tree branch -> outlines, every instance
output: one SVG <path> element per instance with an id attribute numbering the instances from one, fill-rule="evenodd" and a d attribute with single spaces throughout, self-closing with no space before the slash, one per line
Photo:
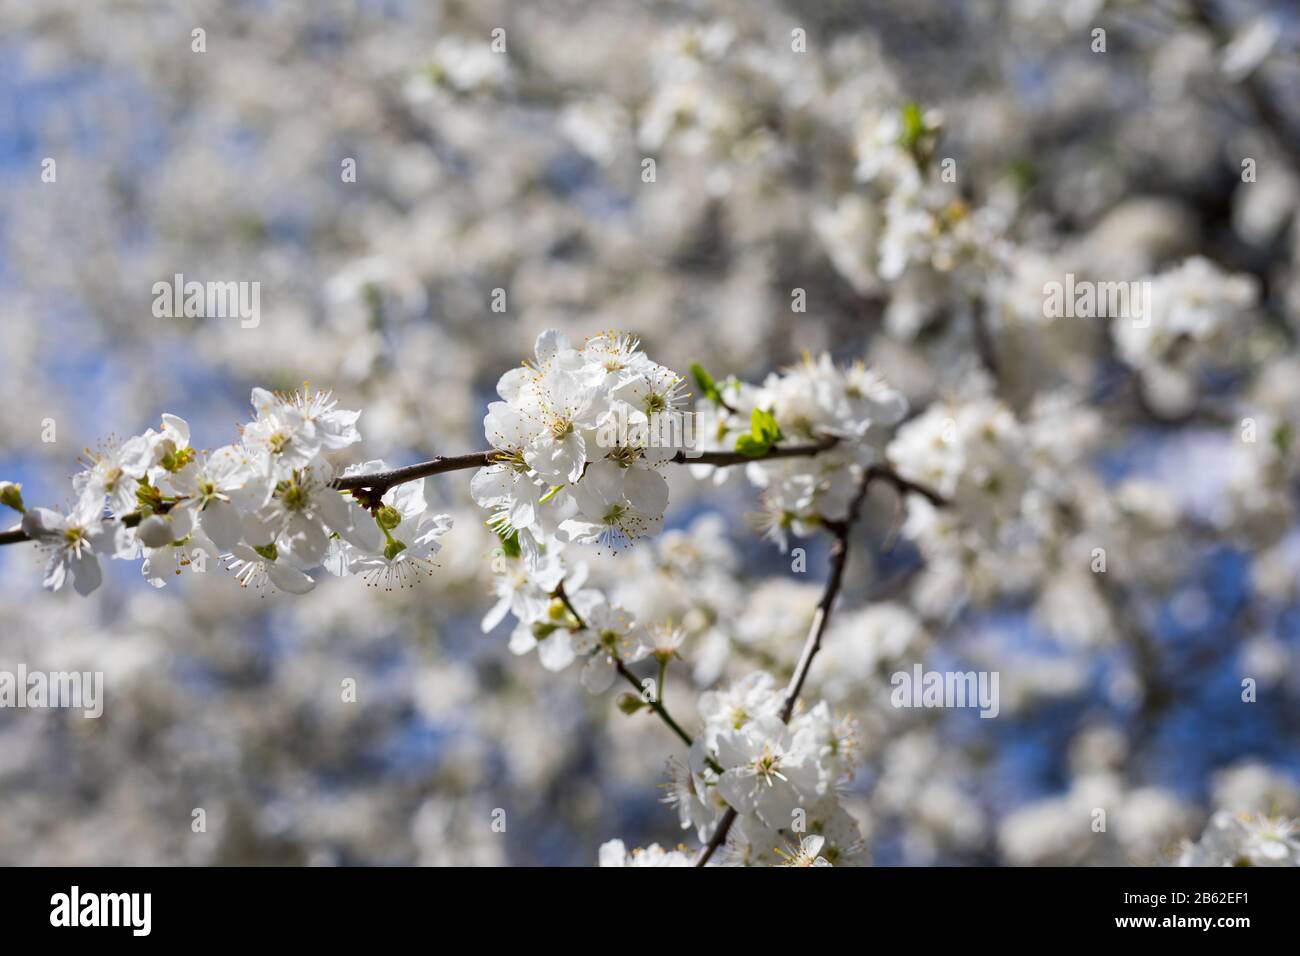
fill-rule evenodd
<path id="1" fill-rule="evenodd" d="M 818 605 L 799 661 L 788 685 L 780 714 L 782 722 L 788 724 L 800 695 L 813 661 L 820 649 L 833 607 L 841 589 L 848 558 L 851 531 L 859 516 L 862 505 L 872 480 L 887 480 L 899 491 L 913 490 L 911 484 L 887 469 L 868 469 L 861 479 L 856 493 L 850 504 L 846 517 L 841 521 L 827 521 L 823 523 L 833 536 L 830 558 L 831 570 Z M 708 842 L 696 859 L 695 867 L 703 867 L 724 842 L 737 816 L 735 808 L 728 808 Z"/>
<path id="2" fill-rule="evenodd" d="M 334 480 L 331 486 L 341 491 L 349 491 L 369 506 L 377 506 L 378 500 L 393 486 L 443 473 L 489 466 L 498 462 L 499 452 L 494 449 L 455 456 L 439 456 L 432 459 L 385 471 L 341 477 Z M 708 451 L 689 454 L 680 450 L 670 461 L 677 464 L 701 464 L 724 467 L 756 461 L 815 456 L 834 447 L 840 440 L 834 436 L 823 436 L 812 442 L 772 448 L 762 456 L 750 457 L 737 452 Z M 32 540 L 20 527 L 0 533 L 0 546 Z M 121 519 L 129 524 L 139 522 L 141 514 L 134 512 Z"/>
<path id="3" fill-rule="evenodd" d="M 439 474 L 498 464 L 500 452 L 494 449 L 454 456 L 439 456 L 432 459 L 385 471 L 345 476 L 334 480 L 331 486 L 341 491 L 349 491 L 368 507 L 378 507 L 379 499 L 394 486 Z M 824 435 L 811 442 L 773 447 L 761 456 L 748 456 L 732 451 L 677 452 L 669 461 L 676 464 L 699 464 L 722 467 L 761 461 L 801 457 L 814 457 L 837 446 L 840 440 L 837 436 Z M 919 494 L 940 508 L 948 502 L 933 490 L 904 478 L 887 465 L 873 465 L 867 471 L 868 481 L 880 480 L 890 484 L 898 491 Z M 19 527 L 0 532 L 0 546 L 33 540 Z M 139 512 L 133 512 L 119 519 L 129 526 L 137 525 L 143 515 Z"/>
<path id="4" fill-rule="evenodd" d="M 677 464 L 701 464 L 719 467 L 725 467 L 757 461 L 802 457 L 813 457 L 834 447 L 840 442 L 838 436 L 824 435 L 809 443 L 783 446 L 774 446 L 761 456 L 752 457 L 733 451 L 706 451 L 689 453 L 685 451 L 678 451 L 671 461 Z"/>
<path id="5" fill-rule="evenodd" d="M 439 456 L 429 460 L 386 471 L 342 477 L 334 480 L 332 486 L 342 491 L 367 490 L 380 496 L 393 486 L 447 472 L 488 466 L 494 463 L 498 452 L 493 450 L 454 456 Z"/>
<path id="6" fill-rule="evenodd" d="M 842 584 L 848 558 L 850 534 L 872 481 L 889 483 L 899 494 L 917 493 L 939 508 L 949 503 L 934 490 L 903 477 L 886 464 L 877 464 L 866 468 L 844 520 L 822 522 L 834 537 L 830 556 L 831 570 L 798 663 L 788 686 L 781 712 L 782 721 L 788 723 L 820 645 Z M 500 452 L 495 449 L 456 456 L 443 456 L 386 471 L 340 477 L 331 483 L 336 490 L 351 492 L 368 506 L 375 507 L 383 494 L 396 485 L 448 472 L 498 464 Z M 702 464 L 722 468 L 756 461 L 815 456 L 834 448 L 841 439 L 826 434 L 809 443 L 773 447 L 761 456 L 748 456 L 738 452 L 706 451 L 688 455 L 684 449 L 668 460 L 677 464 Z M 703 867 L 726 838 L 738 814 L 729 807 L 694 865 Z M 659 699 L 648 705 L 689 748 L 693 740 L 668 713 Z M 31 540 L 19 527 L 0 533 L 0 545 Z M 553 594 L 563 602 L 580 627 L 587 626 L 561 586 Z M 617 672 L 640 691 L 640 683 L 622 661 L 616 661 Z M 139 523 L 139 512 L 122 517 L 125 523 Z M 708 762 L 717 773 L 723 769 L 710 758 Z"/>
<path id="7" fill-rule="evenodd" d="M 447 472 L 488 466 L 497 463 L 498 450 L 489 450 L 456 456 L 443 456 L 395 469 L 361 475 L 351 475 L 333 481 L 334 488 L 347 491 L 365 490 L 382 494 L 395 485 Z M 757 461 L 816 456 L 836 446 L 840 440 L 837 436 L 825 435 L 807 443 L 773 447 L 761 456 L 752 457 L 733 451 L 711 451 L 689 452 L 681 449 L 669 460 L 676 464 L 702 464 L 717 467 L 725 467 Z"/>
<path id="8" fill-rule="evenodd" d="M 866 472 L 865 484 L 869 485 L 872 481 L 881 481 L 890 485 L 901 495 L 908 493 L 916 494 L 924 498 L 936 507 L 947 507 L 950 502 L 940 494 L 927 486 L 912 481 L 901 476 L 888 465 L 871 465 Z"/>

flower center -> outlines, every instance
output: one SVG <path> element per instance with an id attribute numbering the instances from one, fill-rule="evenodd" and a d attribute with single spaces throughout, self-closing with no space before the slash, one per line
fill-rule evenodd
<path id="1" fill-rule="evenodd" d="M 306 511 L 311 505 L 311 487 L 302 483 L 300 472 L 295 471 L 290 479 L 279 482 L 274 490 L 274 497 L 280 501 L 281 505 L 286 511 L 297 512 Z"/>
<path id="2" fill-rule="evenodd" d="M 784 781 L 788 779 L 780 772 L 780 757 L 771 753 L 769 749 L 765 747 L 763 754 L 755 759 L 754 768 L 756 775 L 763 779 L 769 786 L 773 786 L 776 779 Z"/>

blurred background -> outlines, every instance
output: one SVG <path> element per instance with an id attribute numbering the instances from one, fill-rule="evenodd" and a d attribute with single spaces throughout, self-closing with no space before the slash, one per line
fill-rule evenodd
<path id="1" fill-rule="evenodd" d="M 82 447 L 144 430 L 165 410 L 188 419 L 199 448 L 233 441 L 253 386 L 333 388 L 343 407 L 363 409 L 356 460 L 408 461 L 483 448 L 482 417 L 499 375 L 528 355 L 539 330 L 635 332 L 657 362 L 755 381 L 809 351 L 871 360 L 917 409 L 977 394 L 1003 402 L 1051 457 L 1052 486 L 1081 524 L 1071 535 L 1024 526 L 979 559 L 930 561 L 897 530 L 893 496 L 873 491 L 838 614 L 809 686 L 859 722 L 863 764 L 844 796 L 877 865 L 1162 863 L 1219 808 L 1300 815 L 1300 537 L 1293 508 L 1300 461 L 1299 208 L 1300 20 L 1292 3 L 1073 0 L 570 2 L 0 0 L 0 479 L 22 482 L 28 505 L 64 506 Z M 97 721 L 64 711 L 0 711 L 0 864 L 593 865 L 601 842 L 694 842 L 660 800 L 665 760 L 680 750 L 660 725 L 506 650 L 508 626 L 484 635 L 494 544 L 462 473 L 428 480 L 427 495 L 456 518 L 433 579 L 394 594 L 327 577 L 305 598 L 243 591 L 216 566 L 155 591 L 124 561 L 89 599 L 40 592 L 39 558 L 29 546 L 0 548 L 0 668 L 104 670 L 106 711 Z M 690 633 L 665 697 L 688 728 L 699 691 L 762 667 L 789 674 L 821 590 L 825 549 L 813 539 L 805 575 L 745 522 L 756 496 L 739 476 L 717 485 L 675 470 L 666 534 L 591 572 L 644 617 L 672 614 Z M 1255 290 L 1213 334 L 1134 348 L 1103 322 L 1042 317 L 1042 283 L 1070 272 L 1107 281 L 1160 276 L 1198 255 Z M 892 710 L 887 675 L 912 663 L 1000 671 L 1003 713 Z M 260 281 L 262 320 L 155 318 L 152 287 L 179 272 L 196 281 Z M 930 163 L 954 158 L 957 181 L 906 195 L 889 182 L 908 103 L 923 111 Z M 1103 583 L 1067 556 L 1101 541 L 1111 564 Z M 1111 815 L 1104 838 L 1088 827 L 1095 806 Z M 339 699 L 344 678 L 357 680 L 357 704 Z M 1244 419 L 1260 423 L 1259 445 L 1243 440 Z M 1242 703 L 1242 679 L 1256 681 L 1258 701 Z"/>

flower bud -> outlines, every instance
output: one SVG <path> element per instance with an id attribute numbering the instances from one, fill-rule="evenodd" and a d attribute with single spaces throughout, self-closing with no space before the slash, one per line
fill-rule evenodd
<path id="1" fill-rule="evenodd" d="M 138 526 L 137 533 L 139 541 L 147 547 L 154 548 L 164 547 L 172 543 L 174 536 L 170 521 L 166 517 L 159 515 L 150 515 L 142 520 Z"/>
<path id="2" fill-rule="evenodd" d="M 627 715 L 633 715 L 647 705 L 645 701 L 640 697 L 634 694 L 628 693 L 622 693 L 617 700 L 617 705 L 620 711 Z"/>
<path id="3" fill-rule="evenodd" d="M 0 503 L 9 507 L 21 513 L 25 511 L 21 493 L 21 484 L 5 481 L 0 481 Z"/>

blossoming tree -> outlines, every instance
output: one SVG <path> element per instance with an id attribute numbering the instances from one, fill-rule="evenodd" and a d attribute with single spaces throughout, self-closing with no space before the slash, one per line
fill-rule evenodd
<path id="1" fill-rule="evenodd" d="M 965 9 L 921 0 L 898 10 L 716 0 L 672 11 L 638 3 L 417 5 L 286 4 L 267 20 L 241 5 L 201 3 L 191 10 L 52 0 L 3 4 L 16 150 L 0 157 L 5 313 L 0 357 L 1 663 L 108 672 L 109 718 L 85 733 L 56 713 L 0 733 L 0 861 L 591 862 L 613 865 L 930 863 L 1295 863 L 1300 858 L 1295 615 L 1300 606 L 1295 491 L 1300 472 L 1295 233 L 1300 200 L 1291 23 L 1276 4 L 1028 2 Z M 149 303 L 149 289 L 185 290 L 183 279 L 256 283 L 265 313 L 238 318 Z M 995 710 L 928 705 L 922 682 L 931 674 L 997 676 Z M 916 697 L 895 692 L 917 667 Z"/>

